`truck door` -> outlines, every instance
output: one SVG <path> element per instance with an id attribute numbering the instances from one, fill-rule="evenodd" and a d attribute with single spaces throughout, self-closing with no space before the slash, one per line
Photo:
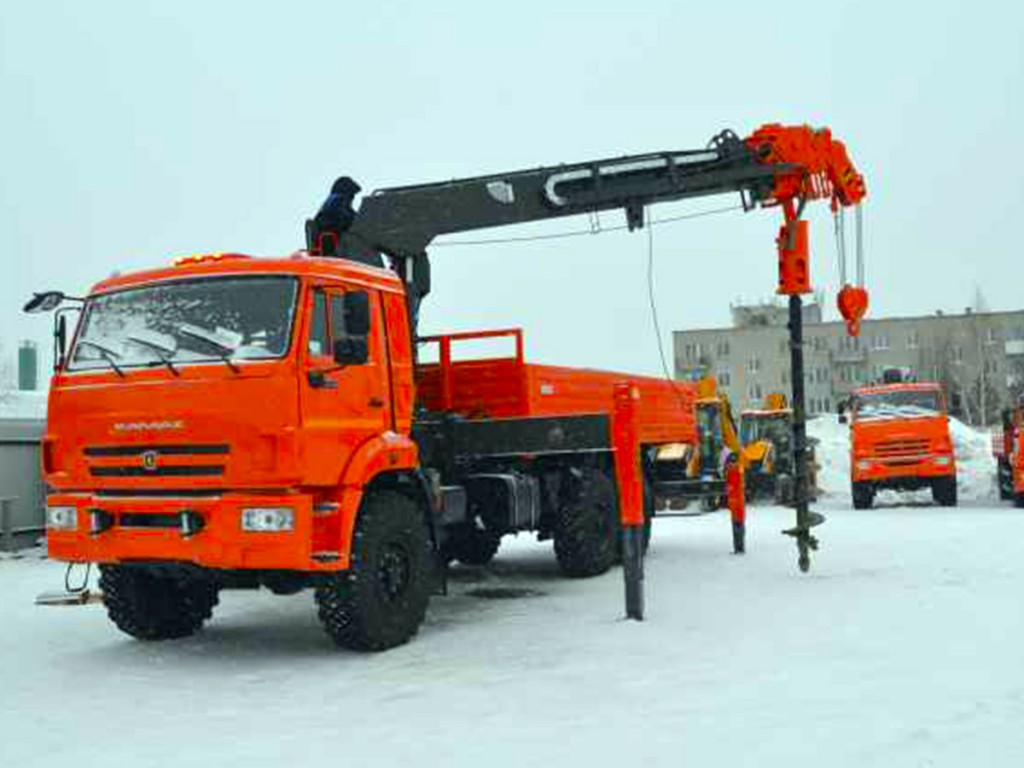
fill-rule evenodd
<path id="1" fill-rule="evenodd" d="M 304 354 L 305 361 L 300 385 L 303 422 L 304 470 L 311 483 L 326 484 L 335 482 L 353 452 L 366 441 L 391 428 L 391 405 L 388 391 L 383 327 L 379 298 L 376 291 L 314 285 L 307 298 L 308 320 Z M 366 362 L 338 365 L 333 353 L 338 341 L 366 339 Z M 369 328 L 354 326 L 366 324 L 358 319 L 365 311 Z"/>

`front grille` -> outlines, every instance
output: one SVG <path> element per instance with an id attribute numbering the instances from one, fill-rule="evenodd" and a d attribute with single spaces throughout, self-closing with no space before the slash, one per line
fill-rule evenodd
<path id="1" fill-rule="evenodd" d="M 85 456 L 96 457 L 111 457 L 140 456 L 144 453 L 152 452 L 158 455 L 176 456 L 199 455 L 222 455 L 231 452 L 228 444 L 173 444 L 171 445 L 126 445 L 104 446 L 89 446 L 84 449 Z"/>
<path id="2" fill-rule="evenodd" d="M 885 441 L 877 443 L 874 447 L 874 452 L 880 457 L 903 458 L 920 456 L 929 452 L 929 441 L 926 439 L 899 439 Z"/>
<path id="3" fill-rule="evenodd" d="M 171 465 L 169 466 L 158 466 L 151 469 L 144 466 L 98 466 L 90 467 L 90 473 L 96 477 L 175 477 L 218 476 L 224 474 L 224 465 Z"/>
<path id="4" fill-rule="evenodd" d="M 230 454 L 230 445 L 219 444 L 142 444 L 120 445 L 95 445 L 85 447 L 84 454 L 87 459 L 128 459 L 129 463 L 106 464 L 101 462 L 90 462 L 89 471 L 92 476 L 114 478 L 165 477 L 215 477 L 225 474 L 225 465 L 209 463 L 210 458 Z M 165 457 L 174 457 L 174 463 L 165 462 Z M 186 463 L 190 458 L 194 458 L 201 463 Z"/>

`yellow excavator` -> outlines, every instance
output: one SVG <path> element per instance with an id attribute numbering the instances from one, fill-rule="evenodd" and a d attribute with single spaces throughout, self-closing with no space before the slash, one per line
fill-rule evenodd
<path id="1" fill-rule="evenodd" d="M 783 393 L 768 393 L 761 408 L 744 410 L 740 415 L 740 437 L 748 464 L 746 477 L 748 494 L 752 499 L 769 498 L 779 504 L 788 505 L 793 503 L 795 487 L 795 468 L 792 431 L 793 413 Z M 808 494 L 813 499 L 817 497 L 817 467 L 815 451 L 817 440 L 810 438 L 808 442 Z"/>
<path id="2" fill-rule="evenodd" d="M 738 432 L 730 401 L 726 395 L 718 390 L 715 378 L 707 377 L 698 382 L 697 416 L 699 443 L 691 459 L 690 474 L 708 476 L 724 481 L 722 462 L 723 448 L 737 456 L 741 468 L 746 474 L 754 461 L 767 450 L 767 445 L 743 445 Z M 725 505 L 724 494 L 720 497 L 710 496 L 702 498 L 702 505 L 707 509 L 715 509 Z"/>

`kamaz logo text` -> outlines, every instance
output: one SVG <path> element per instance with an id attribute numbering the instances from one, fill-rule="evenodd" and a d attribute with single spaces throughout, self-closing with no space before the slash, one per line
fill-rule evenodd
<path id="1" fill-rule="evenodd" d="M 163 421 L 159 422 L 139 422 L 115 423 L 112 428 L 115 432 L 154 431 L 176 430 L 185 428 L 185 422 L 181 421 Z"/>

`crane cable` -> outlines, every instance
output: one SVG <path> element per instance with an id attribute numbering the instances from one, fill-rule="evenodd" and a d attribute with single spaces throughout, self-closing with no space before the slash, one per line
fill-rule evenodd
<path id="1" fill-rule="evenodd" d="M 539 241 L 600 234 L 610 232 L 628 230 L 628 225 L 621 225 L 610 227 L 602 227 L 598 221 L 596 226 L 584 229 L 530 236 L 473 240 L 444 240 L 432 242 L 431 247 L 470 246 Z M 742 205 L 728 206 L 654 220 L 647 222 L 647 227 L 700 218 L 707 216 L 716 215 L 743 209 Z"/>

